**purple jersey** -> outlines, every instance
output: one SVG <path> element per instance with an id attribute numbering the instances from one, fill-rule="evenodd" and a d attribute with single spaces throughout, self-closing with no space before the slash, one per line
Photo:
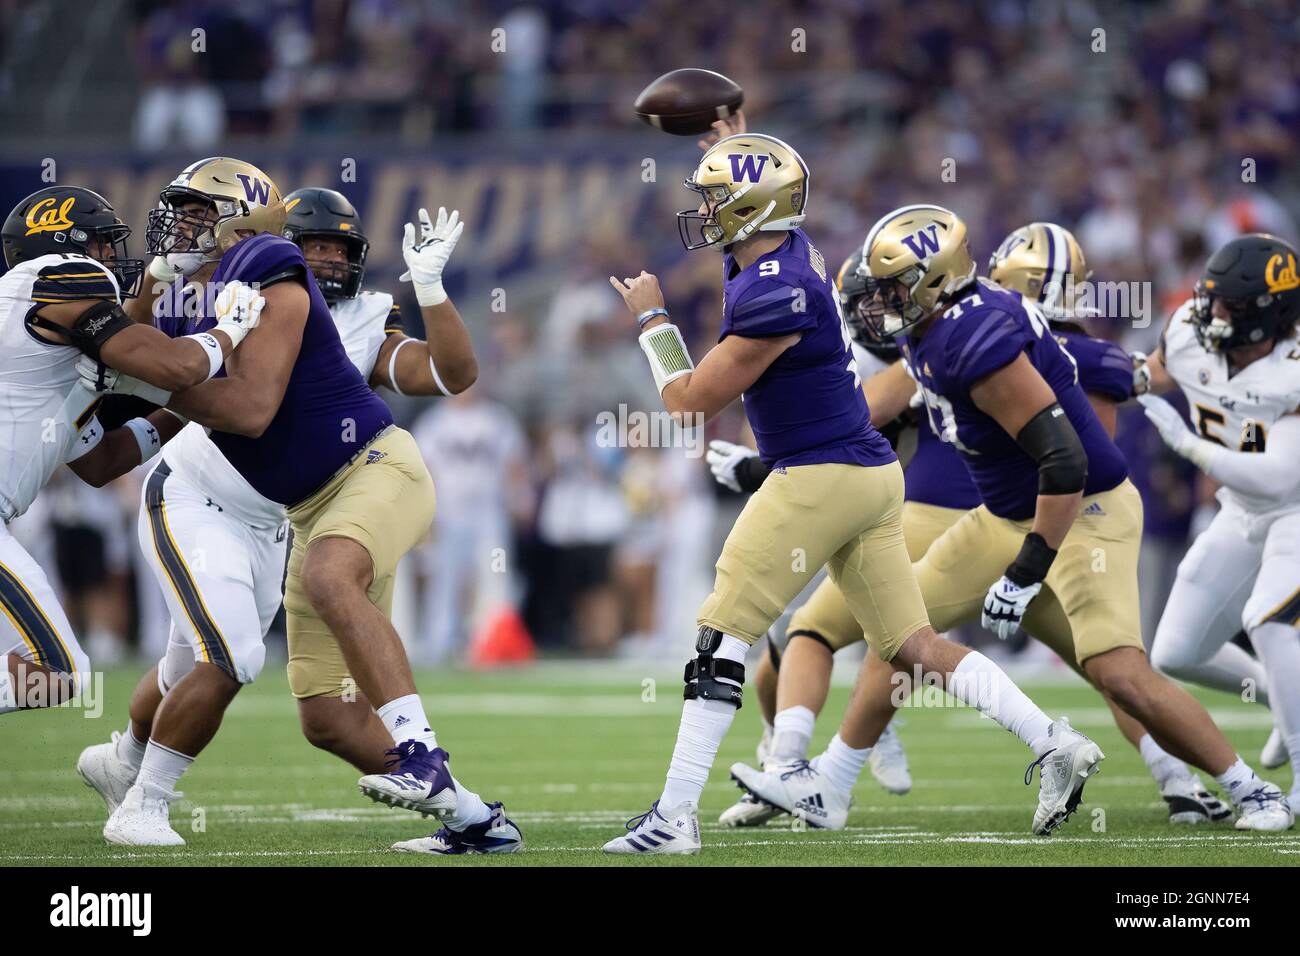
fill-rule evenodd
<path id="1" fill-rule="evenodd" d="M 744 406 L 763 462 L 771 468 L 821 463 L 841 463 L 873 466 L 897 460 L 886 439 L 872 426 L 856 370 L 848 331 L 840 316 L 834 287 L 823 258 L 800 229 L 794 229 L 780 247 L 741 270 L 732 255 L 725 256 L 724 315 L 719 341 L 729 335 L 760 338 L 802 333 L 801 341 L 781 354 L 743 395 Z"/>
<path id="2" fill-rule="evenodd" d="M 237 280 L 256 285 L 287 274 L 297 274 L 309 292 L 310 304 L 299 352 L 277 412 L 263 434 L 257 438 L 213 431 L 211 438 L 231 464 L 263 496 L 288 506 L 301 502 L 321 487 L 382 429 L 394 423 L 392 414 L 347 357 L 334 321 L 298 246 L 285 239 L 264 233 L 242 240 L 225 253 L 208 287 L 219 291 L 223 283 Z M 204 318 L 186 324 L 185 333 L 208 330 L 216 323 L 204 311 Z"/>
<path id="3" fill-rule="evenodd" d="M 1092 337 L 1083 332 L 1066 329 L 1054 329 L 1053 334 L 1059 343 L 1066 348 L 1077 364 L 1079 384 L 1087 394 L 1098 394 L 1116 402 L 1122 402 L 1132 397 L 1133 377 L 1133 367 L 1131 357 L 1116 344 L 1103 339 Z"/>
<path id="4" fill-rule="evenodd" d="M 1115 487 L 1127 477 L 1123 457 L 1102 428 L 1079 381 L 1075 361 L 1053 336 L 1037 306 L 994 284 L 980 280 L 959 297 L 958 301 L 931 324 L 922 338 L 903 337 L 904 358 L 923 391 L 931 427 L 961 453 L 984 504 L 997 516 L 1019 521 L 1033 516 L 1037 500 L 1038 470 L 1037 464 L 998 423 L 975 405 L 970 396 L 971 386 L 1024 354 L 1050 387 L 1078 435 L 1089 461 L 1084 494 L 1095 494 Z"/>
<path id="5" fill-rule="evenodd" d="M 927 423 L 923 421 L 918 426 L 916 449 L 905 470 L 905 500 L 940 507 L 966 511 L 977 507 L 981 502 L 981 497 L 960 455 L 953 446 L 941 440 Z"/>

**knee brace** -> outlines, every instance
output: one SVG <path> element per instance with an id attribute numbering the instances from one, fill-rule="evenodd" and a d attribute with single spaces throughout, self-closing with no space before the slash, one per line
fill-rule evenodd
<path id="1" fill-rule="evenodd" d="M 728 702 L 740 709 L 745 672 L 743 664 L 724 659 L 717 659 L 713 655 L 722 642 L 723 633 L 709 626 L 700 626 L 696 648 L 698 657 L 686 665 L 684 676 L 684 700 L 702 699 Z"/>

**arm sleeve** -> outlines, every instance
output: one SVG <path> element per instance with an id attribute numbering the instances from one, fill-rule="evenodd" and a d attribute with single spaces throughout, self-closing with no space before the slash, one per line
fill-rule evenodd
<path id="1" fill-rule="evenodd" d="M 724 326 L 724 335 L 735 335 L 752 338 L 773 337 L 808 331 L 816 327 L 817 321 L 813 297 L 808 290 L 774 280 L 755 282 L 743 291 L 732 306 Z"/>
<path id="2" fill-rule="evenodd" d="M 1292 414 L 1280 418 L 1268 433 L 1266 450 L 1262 453 L 1234 451 L 1200 440 L 1210 447 L 1204 469 L 1209 475 L 1233 490 L 1245 494 L 1283 501 L 1295 494 L 1300 487 L 1300 469 L 1295 465 L 1300 459 L 1300 415 Z"/>
<path id="3" fill-rule="evenodd" d="M 957 327 L 945 343 L 947 378 L 953 383 L 967 389 L 980 380 L 1013 362 L 1031 343 L 1032 334 L 1026 324 L 1019 322 L 1008 312 L 998 309 L 990 309 L 956 319 Z"/>

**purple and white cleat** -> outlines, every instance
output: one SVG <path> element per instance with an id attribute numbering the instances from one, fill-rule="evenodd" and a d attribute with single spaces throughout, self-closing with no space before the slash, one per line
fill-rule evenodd
<path id="1" fill-rule="evenodd" d="M 429 749 L 422 741 L 408 740 L 385 752 L 393 757 L 384 764 L 395 768 L 388 773 L 365 775 L 357 782 L 360 792 L 378 802 L 445 819 L 456 810 L 458 800 L 455 786 L 448 764 L 450 755 L 441 748 Z"/>
<path id="2" fill-rule="evenodd" d="M 490 818 L 482 823 L 469 826 L 462 831 L 455 831 L 445 826 L 432 836 L 397 842 L 391 848 L 397 851 L 443 855 L 512 853 L 522 850 L 524 844 L 521 830 L 505 815 L 504 806 L 499 802 L 487 805 L 491 813 Z"/>

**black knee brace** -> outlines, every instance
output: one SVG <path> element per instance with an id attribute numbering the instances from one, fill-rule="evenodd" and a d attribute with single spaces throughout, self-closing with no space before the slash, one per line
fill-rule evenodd
<path id="1" fill-rule="evenodd" d="M 698 657 L 686 665 L 684 676 L 684 700 L 690 700 L 698 698 L 728 702 L 740 709 L 745 672 L 743 664 L 723 659 L 714 659 L 713 654 L 720 645 L 723 636 L 722 632 L 707 626 L 700 626 L 697 647 Z"/>

